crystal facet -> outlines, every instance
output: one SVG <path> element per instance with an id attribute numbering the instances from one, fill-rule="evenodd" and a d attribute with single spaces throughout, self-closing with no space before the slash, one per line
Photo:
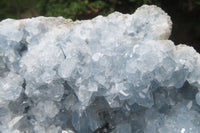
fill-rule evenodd
<path id="1" fill-rule="evenodd" d="M 184 45 L 175 46 L 173 42 L 168 39 L 171 33 L 172 23 L 169 16 L 159 7 L 144 5 L 136 10 L 132 15 L 115 12 L 105 17 L 99 16 L 91 20 L 78 21 L 72 22 L 71 20 L 60 17 L 39 17 L 28 19 L 17 20 L 7 19 L 0 22 L 0 132 L 5 133 L 19 133 L 23 132 L 32 133 L 200 133 L 200 93 L 198 88 L 200 87 L 200 55 L 191 47 Z"/>

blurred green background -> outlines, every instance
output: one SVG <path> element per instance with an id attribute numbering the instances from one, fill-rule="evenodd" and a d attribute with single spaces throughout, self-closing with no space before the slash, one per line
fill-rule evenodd
<path id="1" fill-rule="evenodd" d="M 182 43 L 186 44 L 191 45 L 200 53 L 200 0 L 0 0 L 0 20 L 7 18 L 11 18 L 18 19 L 31 17 L 42 16 L 62 16 L 66 18 L 70 18 L 76 20 L 90 19 L 98 15 L 107 15 L 112 12 L 117 11 L 124 13 L 132 13 L 140 6 L 144 4 L 152 4 L 157 5 L 170 15 L 173 22 L 173 30 L 172 34 L 170 38 L 172 40 L 177 44 Z"/>

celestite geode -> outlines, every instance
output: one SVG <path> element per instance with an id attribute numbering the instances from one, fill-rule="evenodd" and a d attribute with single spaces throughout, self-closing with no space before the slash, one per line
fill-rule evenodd
<path id="1" fill-rule="evenodd" d="M 99 16 L 91 20 L 71 22 L 73 21 L 59 17 L 40 17 L 28 19 L 17 20 L 7 19 L 0 22 L 0 132 L 3 133 L 200 133 L 200 95 L 199 91 L 200 83 L 200 55 L 191 47 L 184 45 L 175 46 L 173 42 L 168 39 L 171 32 L 172 23 L 169 16 L 162 10 L 155 6 L 149 6 L 145 5 L 137 9 L 135 13 L 131 15 L 115 12 L 106 17 Z"/>

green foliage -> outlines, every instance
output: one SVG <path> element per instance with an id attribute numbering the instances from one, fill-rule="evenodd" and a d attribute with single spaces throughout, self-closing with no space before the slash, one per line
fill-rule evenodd
<path id="1" fill-rule="evenodd" d="M 6 17 L 11 15 L 6 13 L 8 10 L 9 9 L 5 6 L 7 5 L 6 2 L 8 0 L 1 0 L 0 5 L 0 7 L 3 7 L 1 8 L 0 9 L 0 15 L 2 18 Z"/>
<path id="2" fill-rule="evenodd" d="M 32 0 L 31 1 L 27 0 L 1 0 L 0 3 L 0 19 L 9 18 L 21 18 L 20 15 L 27 10 L 32 7 L 36 4 L 36 1 Z"/>
<path id="3" fill-rule="evenodd" d="M 37 10 L 43 15 L 48 16 L 63 16 L 67 18 L 76 19 L 83 16 L 91 15 L 91 16 L 98 12 L 99 12 L 100 9 L 105 7 L 108 6 L 106 2 L 100 1 L 92 1 L 94 2 L 87 0 L 73 0 L 69 1 L 63 0 L 46 0 L 45 2 L 43 1 L 38 1 L 36 5 Z"/>
<path id="4" fill-rule="evenodd" d="M 195 4 L 200 6 L 200 0 L 196 0 L 195 3 Z"/>
<path id="5" fill-rule="evenodd" d="M 23 18 L 25 12 L 29 11 L 30 8 L 36 10 L 38 13 L 38 15 L 49 16 L 62 16 L 66 18 L 77 19 L 88 19 L 100 14 L 102 15 L 106 15 L 116 10 L 123 12 L 124 9 L 128 14 L 128 12 L 132 13 L 137 7 L 143 4 L 151 4 L 153 0 L 100 0 L 1 0 L 0 3 L 0 19 L 7 18 L 5 17 L 18 18 Z M 129 8 L 126 7 L 128 6 Z"/>
<path id="6" fill-rule="evenodd" d="M 7 17 L 16 18 L 30 17 L 28 16 L 32 15 L 33 17 L 38 15 L 49 16 L 62 16 L 66 18 L 70 18 L 74 20 L 77 19 L 89 19 L 101 14 L 102 15 L 107 15 L 112 12 L 115 11 L 119 11 L 125 13 L 133 13 L 137 7 L 138 7 L 144 4 L 155 4 L 161 6 L 161 5 L 165 7 L 165 5 L 169 7 L 170 7 L 170 4 L 173 4 L 177 2 L 171 2 L 174 0 L 168 0 L 164 1 L 158 0 L 1 0 L 0 3 L 0 19 L 7 18 Z M 200 0 L 185 0 L 180 3 L 179 1 L 179 8 L 180 6 L 183 10 L 192 9 L 199 11 L 200 7 Z M 30 13 L 30 9 L 34 10 L 35 14 L 31 12 Z M 188 7 L 192 5 L 187 1 L 191 1 L 193 7 Z M 24 13 L 29 13 L 30 15 L 24 15 Z"/>

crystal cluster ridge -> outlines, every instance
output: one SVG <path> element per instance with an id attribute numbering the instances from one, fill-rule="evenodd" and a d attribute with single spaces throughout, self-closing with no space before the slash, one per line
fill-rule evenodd
<path id="1" fill-rule="evenodd" d="M 132 15 L 115 12 L 105 17 L 99 16 L 91 20 L 78 21 L 72 22 L 71 20 L 60 17 L 39 17 L 19 20 L 7 19 L 0 22 L 0 133 L 200 133 L 200 94 L 199 90 L 200 84 L 200 55 L 191 47 L 182 44 L 175 46 L 173 42 L 168 39 L 171 33 L 172 25 L 171 19 L 163 10 L 156 6 L 143 5 L 135 11 Z"/>

